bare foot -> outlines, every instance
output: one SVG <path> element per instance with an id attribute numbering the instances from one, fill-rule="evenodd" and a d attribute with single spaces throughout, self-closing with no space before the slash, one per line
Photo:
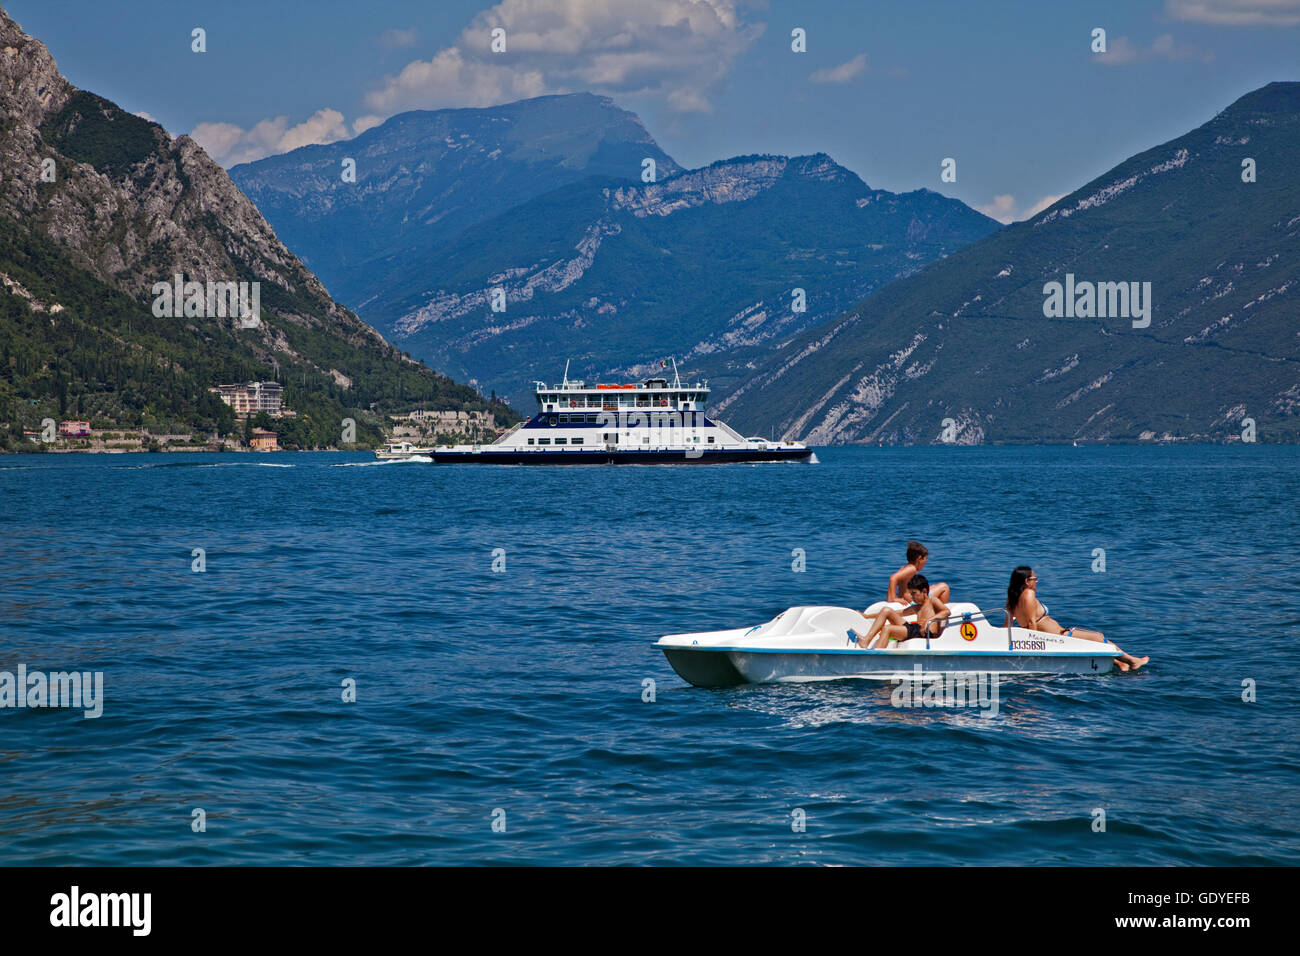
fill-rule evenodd
<path id="1" fill-rule="evenodd" d="M 1131 667 L 1134 671 L 1135 670 L 1140 668 L 1149 662 L 1149 656 L 1146 656 L 1138 658 L 1130 656 L 1129 660 L 1132 662 Z"/>
<path id="2" fill-rule="evenodd" d="M 1129 665 L 1123 660 L 1119 658 L 1115 658 L 1114 661 L 1117 668 L 1122 672 L 1126 672 L 1130 670 Z"/>

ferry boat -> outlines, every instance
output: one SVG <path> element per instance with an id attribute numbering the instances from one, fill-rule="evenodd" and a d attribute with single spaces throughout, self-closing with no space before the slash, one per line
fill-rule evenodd
<path id="1" fill-rule="evenodd" d="M 632 384 L 594 384 L 568 380 L 568 366 L 559 386 L 536 381 L 537 414 L 516 425 L 491 444 L 437 446 L 429 453 L 435 463 L 558 464 L 707 464 L 731 462 L 809 461 L 814 451 L 801 443 L 746 437 L 704 413 L 709 392 L 707 382 L 683 385 L 673 362 L 674 381 L 656 377 Z"/>

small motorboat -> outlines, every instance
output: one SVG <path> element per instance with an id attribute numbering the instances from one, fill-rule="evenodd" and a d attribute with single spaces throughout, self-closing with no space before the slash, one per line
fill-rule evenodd
<path id="1" fill-rule="evenodd" d="M 695 686 L 713 688 L 752 683 L 828 681 L 843 679 L 901 680 L 952 674 L 1101 674 L 1113 670 L 1115 657 L 1123 653 L 1113 644 L 1003 625 L 1004 611 L 982 613 L 975 604 L 956 602 L 949 605 L 951 613 L 939 637 L 907 639 L 886 649 L 863 649 L 856 646 L 853 637 L 867 632 L 875 615 L 888 606 L 902 611 L 903 605 L 878 602 L 862 613 L 848 608 L 832 606 L 799 606 L 790 608 L 763 625 L 726 630 L 666 635 L 656 643 L 678 675 Z"/>
<path id="2" fill-rule="evenodd" d="M 405 460 L 421 456 L 427 456 L 432 452 L 431 448 L 418 446 L 408 441 L 390 441 L 381 449 L 375 449 L 375 457 L 380 460 Z"/>

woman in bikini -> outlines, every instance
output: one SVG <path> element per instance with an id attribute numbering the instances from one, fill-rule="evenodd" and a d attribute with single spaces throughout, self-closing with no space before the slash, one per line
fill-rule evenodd
<path id="1" fill-rule="evenodd" d="M 1008 590 L 1006 608 L 1006 627 L 1016 625 L 1047 634 L 1056 634 L 1105 643 L 1106 639 L 1102 632 L 1076 627 L 1066 629 L 1048 615 L 1048 609 L 1038 601 L 1036 593 L 1037 577 L 1029 566 L 1019 566 L 1012 573 Z M 1149 657 L 1135 657 L 1121 651 L 1121 655 L 1115 659 L 1116 665 L 1122 672 L 1137 669 L 1149 662 Z"/>

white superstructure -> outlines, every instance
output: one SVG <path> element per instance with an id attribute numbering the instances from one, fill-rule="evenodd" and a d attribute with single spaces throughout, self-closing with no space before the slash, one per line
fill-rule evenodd
<path id="1" fill-rule="evenodd" d="M 706 382 L 683 384 L 674 369 L 674 382 L 654 377 L 635 384 L 594 384 L 569 380 L 566 374 L 560 385 L 534 383 L 538 412 L 490 445 L 441 446 L 432 450 L 435 461 L 489 461 L 501 463 L 642 463 L 754 461 L 809 458 L 812 451 L 800 443 L 747 438 L 705 413 L 709 390 Z"/>

